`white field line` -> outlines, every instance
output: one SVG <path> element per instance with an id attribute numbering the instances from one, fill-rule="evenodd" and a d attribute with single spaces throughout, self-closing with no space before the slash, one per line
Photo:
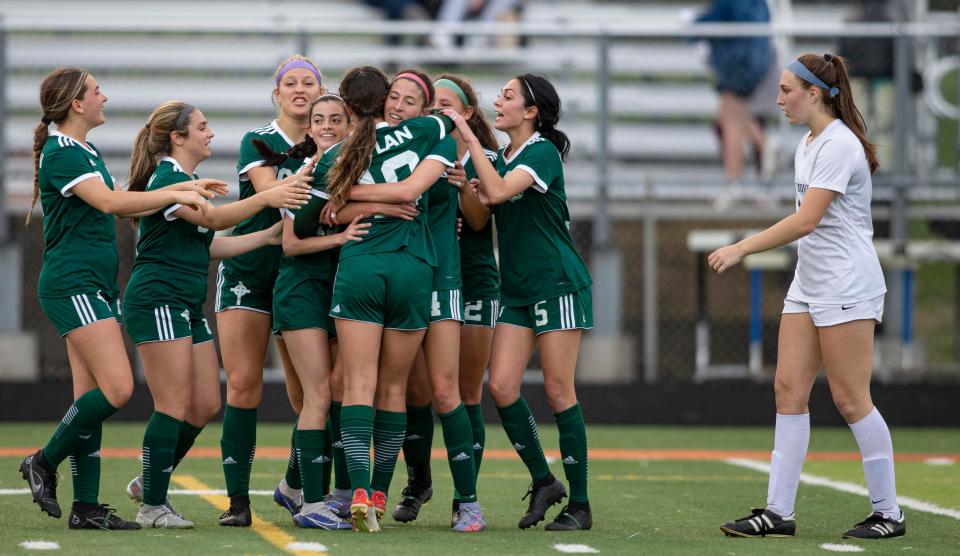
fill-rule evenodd
<path id="1" fill-rule="evenodd" d="M 825 487 L 847 493 L 868 497 L 869 493 L 865 487 L 852 483 L 833 480 L 818 476 L 802 473 L 800 477 L 800 482 L 806 484 Z M 943 507 L 924 501 L 898 495 L 897 500 L 900 507 L 949 517 L 960 520 L 960 510 Z M 727 463 L 735 466 L 742 467 L 769 474 L 770 470 L 770 464 L 765 462 L 736 458 L 726 460 Z"/>
<path id="2" fill-rule="evenodd" d="M 599 553 L 598 550 L 588 545 L 582 544 L 554 544 L 553 548 L 559 552 L 564 553 Z"/>
<path id="3" fill-rule="evenodd" d="M 28 550 L 59 550 L 60 546 L 57 542 L 37 540 L 22 541 L 19 546 Z"/>
<path id="4" fill-rule="evenodd" d="M 841 544 L 825 543 L 820 545 L 820 548 L 828 551 L 839 552 L 864 552 L 864 548 L 856 545 L 848 544 Z"/>

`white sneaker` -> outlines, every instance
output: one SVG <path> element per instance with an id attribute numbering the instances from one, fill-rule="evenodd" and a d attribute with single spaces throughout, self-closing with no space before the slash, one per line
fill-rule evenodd
<path id="1" fill-rule="evenodd" d="M 136 517 L 137 523 L 146 528 L 190 529 L 194 527 L 194 523 L 175 514 L 165 505 L 154 506 L 143 504 Z"/>
<path id="2" fill-rule="evenodd" d="M 143 485 L 142 474 L 129 481 L 126 490 L 129 498 L 138 504 L 143 504 Z M 182 514 L 173 506 L 168 494 L 165 499 L 164 505 L 175 515 L 182 518 Z"/>

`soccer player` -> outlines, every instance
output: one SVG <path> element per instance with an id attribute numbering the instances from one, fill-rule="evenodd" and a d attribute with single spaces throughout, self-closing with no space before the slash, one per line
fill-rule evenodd
<path id="1" fill-rule="evenodd" d="M 550 530 L 589 530 L 593 523 L 587 492 L 587 447 L 585 426 L 573 381 L 582 330 L 592 328 L 591 278 L 570 237 L 562 163 L 570 147 L 568 137 L 556 128 L 560 115 L 560 99 L 551 83 L 542 77 L 526 73 L 508 81 L 494 105 L 496 112 L 495 127 L 507 134 L 511 142 L 500 149 L 495 166 L 488 160 L 482 144 L 463 117 L 451 108 L 445 111 L 453 120 L 469 150 L 479 180 L 476 191 L 485 203 L 492 206 L 497 225 L 501 275 L 501 304 L 494 336 L 491 357 L 489 387 L 508 437 L 531 474 L 530 503 L 518 526 L 524 530 L 544 520 L 546 510 L 566 497 L 566 488 L 549 470 L 531 411 L 520 393 L 523 374 L 534 348 L 539 346 L 548 402 L 554 413 L 559 431 L 563 467 L 571 488 L 570 501 L 545 529 Z"/>
<path id="2" fill-rule="evenodd" d="M 297 175 L 306 179 L 269 189 L 234 203 L 209 209 L 203 214 L 177 204 L 140 219 L 137 255 L 123 301 L 124 323 L 138 350 L 155 409 L 143 436 L 143 473 L 128 484 L 127 493 L 142 505 L 136 519 L 142 526 L 154 528 L 192 528 L 194 524 L 176 511 L 166 496 L 171 475 L 206 424 L 220 409 L 219 362 L 210 329 L 201 309 L 206 298 L 208 265 L 211 258 L 227 258 L 280 242 L 278 226 L 245 235 L 215 238 L 214 232 L 229 228 L 268 207 L 297 207 L 308 199 L 307 171 Z M 215 135 L 202 112 L 192 105 L 179 101 L 166 101 L 155 109 L 134 141 L 128 191 L 153 191 L 170 185 L 199 179 L 195 172 L 198 165 L 210 156 L 209 144 Z"/>
<path id="3" fill-rule="evenodd" d="M 433 275 L 429 322 L 422 349 L 422 356 L 418 355 L 408 382 L 406 406 L 408 418 L 403 449 L 408 471 L 408 484 L 393 514 L 394 519 L 404 522 L 416 519 L 420 506 L 432 496 L 430 462 L 433 431 L 433 406 L 440 417 L 449 464 L 455 487 L 469 507 L 453 525 L 457 532 L 475 532 L 485 529 L 485 522 L 476 505 L 476 474 L 473 459 L 472 431 L 469 417 L 460 399 L 458 375 L 459 339 L 463 305 L 460 290 L 461 282 L 456 224 L 458 188 L 442 177 L 427 192 L 428 220 L 427 225 L 437 253 L 437 266 Z M 428 74 L 415 69 L 403 69 L 394 77 L 384 108 L 384 118 L 395 125 L 426 113 L 435 97 L 435 91 Z"/>
<path id="4" fill-rule="evenodd" d="M 281 246 L 268 246 L 221 263 L 218 274 L 218 288 L 216 302 L 217 320 L 223 365 L 227 375 L 227 404 L 224 412 L 221 445 L 223 466 L 230 506 L 222 515 L 220 524 L 227 526 L 248 526 L 252 523 L 249 508 L 249 478 L 256 447 L 256 412 L 262 395 L 263 365 L 271 330 L 272 295 L 279 268 L 281 253 Z M 275 152 L 283 152 L 304 139 L 308 125 L 310 102 L 322 93 L 322 76 L 317 66 L 303 56 L 295 55 L 283 61 L 275 72 L 275 86 L 272 98 L 278 110 L 278 118 L 244 135 L 237 164 L 241 200 L 290 179 L 303 164 L 303 160 L 290 158 L 281 166 L 267 166 L 253 143 L 254 138 L 267 142 Z M 265 229 L 279 221 L 277 210 L 266 209 L 242 222 L 235 229 L 233 234 L 240 235 Z M 293 488 L 299 488 L 299 473 L 292 469 L 286 478 Z M 288 369 L 284 372 L 289 384 L 297 380 L 295 373 Z M 288 386 L 288 390 L 299 394 L 299 389 Z M 286 349 L 280 348 L 282 358 Z"/>
<path id="5" fill-rule="evenodd" d="M 351 508 L 356 529 L 376 532 L 386 507 L 386 493 L 404 437 L 405 421 L 406 380 L 428 325 L 430 292 L 437 255 L 422 211 L 412 220 L 389 218 L 367 219 L 373 224 L 363 241 L 346 244 L 341 250 L 330 314 L 335 318 L 344 379 L 344 397 L 341 418 L 341 433 L 354 495 Z M 392 126 L 385 121 L 384 106 L 391 84 L 377 68 L 363 67 L 351 70 L 342 80 L 340 92 L 356 125 L 353 134 L 336 149 L 329 151 L 324 157 L 341 154 L 326 177 L 327 190 L 338 207 L 347 200 L 402 203 L 418 201 L 445 169 L 453 166 L 455 143 L 446 140 L 449 123 L 438 117 L 413 118 Z M 375 465 L 371 482 L 369 445 L 374 437 Z M 378 410 L 374 421 L 374 399 Z M 372 184 L 353 187 L 358 183 Z"/>
<path id="6" fill-rule="evenodd" d="M 471 425 L 472 439 L 464 435 L 464 439 L 471 441 L 474 459 L 474 473 L 478 474 L 485 441 L 485 431 L 480 404 L 483 374 L 488 361 L 499 294 L 499 278 L 492 245 L 492 225 L 489 220 L 489 209 L 482 205 L 466 184 L 476 176 L 469 153 L 458 132 L 451 133 L 457 141 L 459 161 L 454 169 L 448 170 L 446 183 L 435 184 L 430 190 L 430 220 L 434 221 L 438 206 L 443 200 L 434 201 L 435 192 L 442 193 L 455 207 L 457 199 L 469 225 L 461 231 L 459 244 L 463 299 L 462 325 L 460 329 L 459 382 L 458 389 Z M 404 444 L 404 455 L 408 465 L 408 485 L 393 515 L 399 521 L 409 521 L 416 518 L 422 505 L 432 496 L 429 461 L 433 422 L 429 407 L 420 427 L 414 427 L 414 413 L 420 410 L 414 396 L 421 395 L 408 385 L 408 436 Z M 453 75 L 444 75 L 434 83 L 435 94 L 434 109 L 452 108 L 465 118 L 486 149 L 487 158 L 495 159 L 496 140 L 477 103 L 476 93 L 465 78 Z M 455 492 L 451 524 L 458 521 L 459 493 Z M 412 447 L 419 443 L 425 444 L 420 461 L 414 460 L 416 452 Z M 438 229 L 431 227 L 439 251 Z M 428 381 L 426 391 L 426 402 L 431 401 Z M 426 335 L 428 344 L 433 333 L 432 327 Z M 409 385 L 417 385 L 412 375 Z M 448 195 L 455 190 L 456 196 Z"/>
<path id="7" fill-rule="evenodd" d="M 283 257 L 274 291 L 273 304 L 273 328 L 282 335 L 303 392 L 303 401 L 295 433 L 296 455 L 302 481 L 302 492 L 293 492 L 285 480 L 277 488 L 275 498 L 292 513 L 294 522 L 301 527 L 331 529 L 351 528 L 350 523 L 339 518 L 324 500 L 325 482 L 329 482 L 331 434 L 327 427 L 331 398 L 330 380 L 332 365 L 329 341 L 335 336 L 335 329 L 329 315 L 333 279 L 340 246 L 347 242 L 360 240 L 369 224 L 359 224 L 360 215 L 340 234 L 333 228 L 316 224 L 305 231 L 303 240 L 294 233 L 295 212 L 287 209 L 283 211 Z M 263 152 L 269 165 L 279 166 L 285 162 L 285 157 L 306 158 L 325 151 L 345 138 L 349 128 L 349 120 L 342 98 L 327 93 L 311 102 L 309 134 L 304 142 L 290 151 L 300 148 L 302 152 L 275 156 L 269 152 Z M 329 196 L 320 185 L 311 191 L 313 201 L 321 208 Z M 327 167 L 314 169 L 314 175 L 325 176 Z"/>
<path id="8" fill-rule="evenodd" d="M 711 253 L 707 262 L 720 274 L 740 262 L 747 255 L 798 242 L 798 258 L 795 276 L 786 297 L 780 327 L 775 387 L 777 416 L 766 507 L 752 510 L 751 515 L 720 526 L 727 535 L 746 537 L 766 536 L 793 537 L 796 529 L 795 500 L 810 433 L 808 397 L 820 367 L 824 367 L 834 402 L 853 433 L 861 453 L 873 513 L 842 534 L 844 538 L 878 539 L 903 536 L 906 529 L 903 515 L 897 503 L 892 440 L 887 425 L 870 398 L 874 328 L 882 318 L 886 286 L 872 240 L 873 232 L 871 215 L 872 173 L 879 167 L 874 145 L 869 141 L 862 117 L 855 105 L 844 58 L 831 55 L 804 54 L 787 66 L 780 78 L 778 104 L 791 123 L 808 127 L 795 153 L 796 212 L 762 232 Z"/>
<path id="9" fill-rule="evenodd" d="M 113 215 L 124 216 L 143 215 L 175 203 L 194 209 L 207 210 L 208 188 L 224 193 L 226 184 L 217 180 L 194 181 L 148 193 L 114 190 L 114 180 L 97 149 L 86 140 L 89 132 L 105 122 L 103 110 L 107 98 L 92 75 L 78 68 L 58 68 L 45 77 L 40 87 L 41 121 L 34 131 L 34 205 L 39 197 L 44 211 L 43 231 L 45 247 L 37 291 L 43 310 L 66 342 L 75 400 L 47 444 L 20 464 L 21 475 L 29 484 L 34 502 L 46 513 L 58 519 L 62 513 L 56 497 L 57 467 L 69 455 L 75 494 L 69 520 L 70 529 L 140 529 L 139 524 L 122 520 L 105 504 L 99 503 L 101 424 L 127 402 L 133 390 L 133 378 L 117 318 L 120 312 L 117 282 L 118 260 Z M 58 129 L 51 133 L 48 126 L 54 122 Z"/>

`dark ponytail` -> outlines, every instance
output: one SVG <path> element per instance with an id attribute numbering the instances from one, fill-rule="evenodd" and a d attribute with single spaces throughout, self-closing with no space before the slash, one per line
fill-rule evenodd
<path id="1" fill-rule="evenodd" d="M 524 74 L 514 78 L 520 83 L 525 107 L 538 107 L 538 115 L 534 124 L 537 131 L 554 145 L 560 153 L 561 160 L 565 160 L 571 146 L 570 140 L 565 133 L 556 128 L 561 116 L 561 101 L 553 85 L 544 77 L 532 74 Z"/>
<path id="2" fill-rule="evenodd" d="M 839 89 L 839 93 L 834 97 L 830 97 L 828 91 L 821 89 L 821 100 L 833 116 L 841 120 L 855 135 L 860 141 L 863 146 L 871 174 L 879 168 L 879 163 L 876 153 L 876 146 L 868 139 L 866 126 L 862 115 L 854 102 L 845 59 L 840 56 L 829 54 L 811 54 L 803 54 L 798 59 L 809 71 L 828 85 Z M 806 88 L 816 86 L 801 79 L 801 84 Z"/>
<path id="3" fill-rule="evenodd" d="M 376 125 L 375 118 L 382 117 L 384 105 L 390 86 L 390 82 L 381 70 L 371 66 L 363 66 L 349 70 L 341 81 L 339 93 L 352 116 L 355 127 L 353 132 L 342 144 L 339 157 L 327 175 L 327 190 L 334 202 L 342 204 L 348 199 L 352 186 L 357 183 L 369 166 L 376 143 Z"/>
<path id="4" fill-rule="evenodd" d="M 251 142 L 256 149 L 264 159 L 264 166 L 278 167 L 291 158 L 296 159 L 305 159 L 313 156 L 317 153 L 318 148 L 311 136 L 308 133 L 303 141 L 294 145 L 282 153 L 276 153 L 264 140 L 255 137 Z"/>

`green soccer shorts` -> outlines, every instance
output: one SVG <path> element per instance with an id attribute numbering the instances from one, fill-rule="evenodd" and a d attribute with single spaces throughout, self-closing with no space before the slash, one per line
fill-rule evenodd
<path id="1" fill-rule="evenodd" d="M 266 290 L 250 285 L 226 272 L 222 263 L 218 267 L 216 288 L 215 311 L 219 312 L 232 309 L 242 309 L 271 314 L 273 302 L 273 289 Z"/>
<path id="2" fill-rule="evenodd" d="M 575 292 L 540 301 L 531 305 L 520 307 L 513 307 L 501 306 L 497 324 L 507 324 L 532 329 L 537 335 L 558 330 L 593 329 L 592 302 L 591 286 L 587 286 Z"/>
<path id="3" fill-rule="evenodd" d="M 464 304 L 463 322 L 465 326 L 481 326 L 490 328 L 494 328 L 496 324 L 500 306 L 499 299 L 479 299 L 481 300 L 469 301 Z"/>
<path id="4" fill-rule="evenodd" d="M 64 337 L 70 332 L 98 321 L 113 318 L 121 324 L 121 310 L 119 297 L 103 294 L 101 290 L 88 292 L 83 292 L 68 296 L 55 298 L 39 297 L 40 304 L 44 312 L 54 325 L 60 337 Z"/>
<path id="5" fill-rule="evenodd" d="M 329 315 L 334 318 L 379 324 L 389 329 L 406 330 L 417 330 L 427 328 L 430 316 L 431 288 L 434 268 L 426 262 L 404 250 L 389 252 L 372 253 L 353 256 L 340 261 L 337 270 Z"/>
<path id="6" fill-rule="evenodd" d="M 124 310 L 124 321 L 128 334 L 136 345 L 144 343 L 177 340 L 187 338 L 191 338 L 194 345 L 212 341 L 213 336 L 207 320 L 201 311 L 193 310 L 179 304 L 159 304 L 153 307 L 145 307 L 125 305 Z"/>

